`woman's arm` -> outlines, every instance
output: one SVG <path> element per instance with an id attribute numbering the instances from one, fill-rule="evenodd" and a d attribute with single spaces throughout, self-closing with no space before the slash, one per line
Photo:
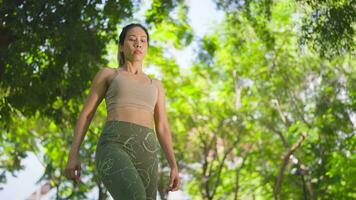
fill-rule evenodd
<path id="1" fill-rule="evenodd" d="M 74 135 L 70 151 L 67 165 L 66 172 L 67 177 L 72 179 L 77 178 L 75 174 L 75 170 L 78 170 L 78 173 L 80 173 L 80 168 L 78 160 L 78 155 L 81 143 L 84 139 L 86 133 L 90 123 L 95 113 L 98 106 L 101 102 L 104 97 L 106 89 L 106 78 L 110 73 L 110 69 L 104 68 L 98 71 L 92 81 L 92 86 L 91 84 L 90 92 L 86 100 L 82 110 L 78 118 L 74 131 Z"/>
<path id="2" fill-rule="evenodd" d="M 171 168 L 171 176 L 170 187 L 173 191 L 177 190 L 179 185 L 178 168 L 175 158 L 172 142 L 171 132 L 169 126 L 168 119 L 165 107 L 165 91 L 161 81 L 157 80 L 158 92 L 158 99 L 155 107 L 154 118 L 155 123 L 155 127 L 157 134 L 158 139 L 160 144 L 163 149 L 166 156 L 168 162 Z"/>

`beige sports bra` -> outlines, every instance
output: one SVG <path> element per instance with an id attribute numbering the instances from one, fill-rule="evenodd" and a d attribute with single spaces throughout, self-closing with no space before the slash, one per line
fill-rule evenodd
<path id="1" fill-rule="evenodd" d="M 116 74 L 110 81 L 105 96 L 106 107 L 108 114 L 112 109 L 120 107 L 134 107 L 144 109 L 154 114 L 154 109 L 157 99 L 158 89 L 151 79 L 151 84 L 144 84 L 132 79 L 127 78 L 116 70 Z"/>

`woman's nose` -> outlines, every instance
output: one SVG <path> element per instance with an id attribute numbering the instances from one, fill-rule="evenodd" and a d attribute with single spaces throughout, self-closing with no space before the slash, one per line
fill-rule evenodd
<path id="1" fill-rule="evenodd" d="M 141 47 L 141 43 L 139 42 L 135 42 L 135 46 L 137 47 Z"/>

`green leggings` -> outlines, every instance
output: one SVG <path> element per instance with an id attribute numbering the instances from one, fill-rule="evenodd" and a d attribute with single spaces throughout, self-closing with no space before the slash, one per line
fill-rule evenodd
<path id="1" fill-rule="evenodd" d="M 117 120 L 107 121 L 105 124 L 96 149 L 95 158 L 96 169 L 101 180 L 111 195 L 116 200 L 156 200 L 157 188 L 158 152 L 160 149 L 154 130 L 144 126 L 129 122 Z"/>

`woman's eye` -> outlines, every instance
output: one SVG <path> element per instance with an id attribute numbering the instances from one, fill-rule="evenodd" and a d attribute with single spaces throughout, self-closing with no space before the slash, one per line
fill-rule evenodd
<path id="1" fill-rule="evenodd" d="M 137 40 L 133 39 L 129 39 L 129 41 L 132 41 L 133 42 Z M 141 42 L 145 43 L 147 41 L 145 40 L 141 40 Z"/>

